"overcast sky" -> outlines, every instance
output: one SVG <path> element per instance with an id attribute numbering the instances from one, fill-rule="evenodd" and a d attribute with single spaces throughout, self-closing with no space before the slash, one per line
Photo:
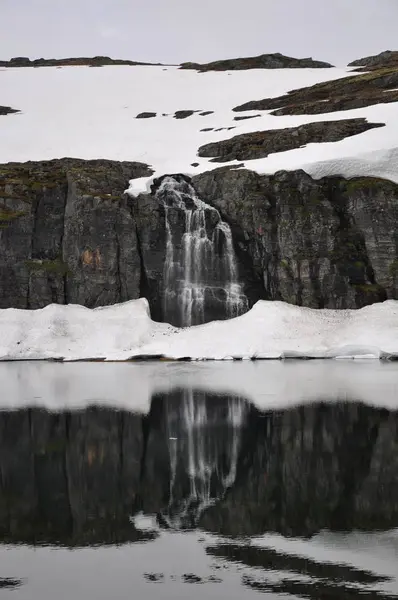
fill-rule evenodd
<path id="1" fill-rule="evenodd" d="M 389 49 L 398 49 L 398 0 L 0 0 L 0 59 L 8 59 L 14 56 L 27 56 L 31 58 L 105 55 L 154 62 L 177 63 L 190 60 L 202 62 L 222 58 L 278 52 L 298 57 L 308 56 L 342 65 L 354 59 Z"/>

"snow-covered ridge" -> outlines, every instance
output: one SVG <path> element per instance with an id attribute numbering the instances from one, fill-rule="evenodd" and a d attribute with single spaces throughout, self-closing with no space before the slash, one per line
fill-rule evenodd
<path id="1" fill-rule="evenodd" d="M 384 358 L 398 353 L 398 301 L 391 300 L 356 310 L 324 310 L 303 308 L 276 301 L 260 301 L 245 315 L 225 321 L 218 321 L 198 326 L 179 329 L 163 323 L 151 321 L 147 300 L 142 298 L 114 306 L 91 309 L 75 305 L 51 305 L 39 310 L 0 309 L 0 360 L 41 360 L 45 359 L 76 360 L 99 359 L 117 361 L 128 360 L 137 357 L 164 357 L 172 359 L 214 360 L 243 359 L 278 359 L 290 357 L 331 358 Z"/>
<path id="2" fill-rule="evenodd" d="M 270 155 L 266 158 L 246 161 L 244 167 L 266 174 L 281 170 L 302 168 L 315 177 L 334 174 L 347 176 L 370 175 L 385 177 L 398 182 L 397 150 L 398 142 L 398 103 L 318 115 L 274 116 L 267 111 L 253 111 L 259 118 L 237 121 L 233 108 L 251 100 L 281 96 L 291 90 L 352 75 L 351 68 L 283 69 L 259 69 L 200 73 L 175 67 L 155 66 L 105 66 L 97 70 L 89 67 L 31 69 L 22 67 L 0 69 L 1 104 L 21 111 L 1 118 L 0 162 L 54 159 L 68 156 L 86 159 L 103 158 L 144 162 L 153 167 L 156 177 L 168 173 L 184 173 L 191 175 L 217 168 L 218 164 L 197 156 L 198 147 L 243 133 L 293 127 L 312 122 L 364 117 L 370 121 L 386 123 L 386 127 L 371 130 L 339 142 L 310 144 L 305 147 Z M 145 179 L 131 181 L 130 192 L 134 194 L 147 190 L 149 180 Z M 174 119 L 174 113 L 180 110 L 198 110 L 186 119 Z M 156 118 L 136 119 L 137 114 L 148 111 L 156 113 Z M 238 165 L 237 161 L 231 161 L 230 165 Z"/>

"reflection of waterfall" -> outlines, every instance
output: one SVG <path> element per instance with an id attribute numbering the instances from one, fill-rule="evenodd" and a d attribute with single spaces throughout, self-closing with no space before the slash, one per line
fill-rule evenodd
<path id="1" fill-rule="evenodd" d="M 169 438 L 170 468 L 170 492 L 168 509 L 163 516 L 171 526 L 183 527 L 195 525 L 203 510 L 222 497 L 227 489 L 235 482 L 241 438 L 241 430 L 245 420 L 246 404 L 240 398 L 232 398 L 218 406 L 205 394 L 187 389 L 183 393 L 182 402 L 177 410 L 170 410 L 167 415 Z"/>
<path id="2" fill-rule="evenodd" d="M 248 310 L 248 302 L 238 278 L 238 270 L 230 226 L 223 221 L 218 211 L 198 198 L 193 186 L 180 176 L 168 176 L 163 178 L 156 194 L 165 207 L 166 233 L 166 258 L 164 266 L 164 287 L 163 316 L 164 320 L 180 326 L 188 326 L 203 323 L 210 320 L 237 316 Z"/>

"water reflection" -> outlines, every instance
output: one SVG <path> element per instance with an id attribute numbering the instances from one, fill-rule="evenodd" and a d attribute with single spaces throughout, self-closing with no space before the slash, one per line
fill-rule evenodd
<path id="1" fill-rule="evenodd" d="M 141 508 L 147 512 L 156 512 L 160 524 L 167 527 L 180 528 L 194 527 L 198 522 L 202 514 L 211 506 L 216 504 L 234 484 L 236 476 L 242 435 L 249 406 L 248 402 L 238 398 L 218 396 L 190 389 L 154 396 L 149 416 L 142 475 Z"/>
<path id="2" fill-rule="evenodd" d="M 350 549 L 349 558 L 324 560 L 314 542 L 325 532 L 365 531 L 371 537 L 398 527 L 398 411 L 393 408 L 393 397 L 390 392 L 388 407 L 366 404 L 353 399 L 293 403 L 279 407 L 256 404 L 241 394 L 233 395 L 178 381 L 177 387 L 168 382 L 166 391 L 152 391 L 148 411 L 142 410 L 143 402 L 138 398 L 139 411 L 95 405 L 69 411 L 63 404 L 57 413 L 36 406 L 0 409 L 0 543 L 7 544 L 49 545 L 72 548 L 141 544 L 154 548 L 166 537 L 184 531 L 186 537 L 200 530 L 197 542 L 211 562 L 210 572 L 197 574 L 193 558 L 191 568 L 177 575 L 159 570 L 147 560 L 139 575 L 146 584 L 198 583 L 222 583 L 217 569 L 231 568 L 239 575 L 240 593 L 255 591 L 273 597 L 280 595 L 302 598 L 392 598 L 398 587 L 392 588 L 393 574 L 376 572 L 371 565 L 356 564 L 357 553 Z M 0 588 L 19 588 L 19 578 L 2 578 Z M 298 539 L 306 545 L 304 554 L 290 545 Z M 287 547 L 272 547 L 272 539 L 286 541 Z M 151 522 L 143 527 L 146 514 Z"/>
<path id="3" fill-rule="evenodd" d="M 131 514 L 140 511 L 157 515 L 161 526 L 180 528 L 199 526 L 210 531 L 231 536 L 250 536 L 276 531 L 286 536 L 310 536 L 321 530 L 386 529 L 398 526 L 398 412 L 355 403 L 315 404 L 276 411 L 261 412 L 245 399 L 208 394 L 191 389 L 154 395 L 148 416 L 95 407 L 75 412 L 50 413 L 40 408 L 0 412 L 0 534 L 4 541 L 51 542 L 75 545 L 141 540 L 144 534 L 135 531 L 129 520 Z"/>

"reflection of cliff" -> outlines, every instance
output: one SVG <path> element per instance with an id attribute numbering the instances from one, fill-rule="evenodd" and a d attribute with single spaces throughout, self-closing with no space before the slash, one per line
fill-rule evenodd
<path id="1" fill-rule="evenodd" d="M 253 535 L 273 530 L 288 535 L 310 535 L 321 529 L 389 528 L 398 526 L 398 413 L 353 403 L 319 404 L 261 414 L 245 400 L 185 390 L 154 396 L 148 416 L 135 415 L 127 412 L 92 408 L 81 412 L 54 414 L 36 409 L 0 413 L 0 537 L 3 541 L 50 542 L 72 545 L 119 542 L 147 538 L 154 534 L 136 532 L 128 517 L 135 512 L 157 513 L 161 524 L 168 527 L 200 527 L 229 535 Z"/>
<path id="2" fill-rule="evenodd" d="M 142 440 L 141 418 L 132 414 L 106 410 L 89 409 L 83 412 L 54 414 L 34 409 L 0 414 L 0 535 L 3 540 L 16 541 L 56 543 L 71 545 L 120 542 L 150 537 L 135 531 L 129 520 L 132 503 L 138 488 Z"/>
<path id="3" fill-rule="evenodd" d="M 157 512 L 170 517 L 170 481 L 173 494 L 172 507 L 181 506 L 190 493 L 190 474 L 196 473 L 196 467 L 188 459 L 200 452 L 199 439 L 204 447 L 213 444 L 213 469 L 208 469 L 212 483 L 212 500 L 194 521 L 184 520 L 184 526 L 196 524 L 206 529 L 228 535 L 253 535 L 273 530 L 288 535 L 308 536 L 322 529 L 389 528 L 398 524 L 398 452 L 398 413 L 354 403 L 319 404 L 266 413 L 261 413 L 244 401 L 240 401 L 243 416 L 239 427 L 232 428 L 227 415 L 227 406 L 239 406 L 218 396 L 206 397 L 207 419 L 196 432 L 196 454 L 187 450 L 188 438 L 183 416 L 187 400 L 183 393 L 155 398 L 148 420 L 148 430 L 142 482 L 141 507 L 147 512 Z M 233 443 L 239 446 L 232 485 L 222 487 L 234 450 Z M 178 445 L 176 470 L 171 469 L 170 452 L 174 444 Z M 200 405 L 200 395 L 196 393 L 197 411 Z M 170 433 L 170 421 L 176 427 Z"/>
<path id="4" fill-rule="evenodd" d="M 257 534 L 266 531 L 276 531 L 288 535 L 307 536 L 322 529 L 387 528 L 398 524 L 397 475 L 397 414 L 357 404 L 341 403 L 329 405 L 320 404 L 265 414 L 261 418 L 255 417 L 246 454 L 240 460 L 236 484 L 224 501 L 208 510 L 200 522 L 203 527 L 228 534 Z"/>

